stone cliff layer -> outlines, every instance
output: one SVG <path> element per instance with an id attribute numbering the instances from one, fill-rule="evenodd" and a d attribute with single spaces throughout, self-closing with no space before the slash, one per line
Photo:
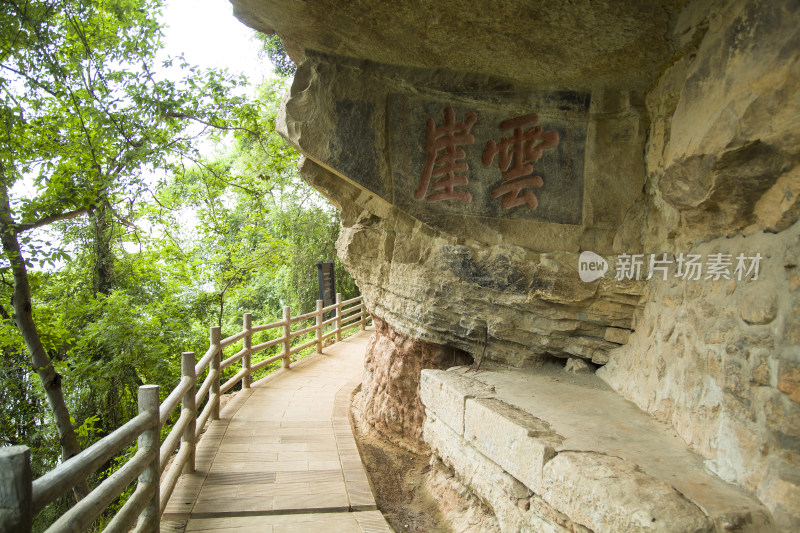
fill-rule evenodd
<path id="1" fill-rule="evenodd" d="M 364 390 L 376 426 L 386 433 L 420 434 L 420 409 L 398 409 L 438 345 L 511 366 L 531 366 L 548 357 L 585 359 L 620 394 L 674 427 L 720 477 L 743 486 L 767 504 L 778 527 L 790 532 L 800 528 L 800 339 L 797 333 L 800 299 L 798 278 L 800 162 L 800 7 L 796 1 L 576 2 L 560 5 L 537 2 L 500 3 L 422 2 L 418 3 L 234 0 L 235 13 L 254 28 L 278 33 L 300 65 L 278 125 L 285 137 L 307 156 L 302 175 L 341 209 L 340 257 L 357 280 L 370 310 L 387 325 L 377 333 Z M 552 143 L 528 156 L 540 179 L 526 181 L 538 202 L 501 209 L 492 195 L 508 178 L 496 157 L 505 121 L 533 112 Z M 423 187 L 437 128 L 448 121 L 460 130 L 465 172 L 432 180 L 431 196 Z M 588 283 L 579 279 L 581 253 L 589 250 L 612 269 L 604 276 Z M 622 259 L 641 261 L 641 279 L 627 279 Z M 697 277 L 682 270 L 689 256 L 699 256 L 705 269 Z M 737 271 L 739 257 L 749 260 L 759 255 L 759 273 Z M 397 335 L 427 343 L 427 351 L 409 348 Z M 666 266 L 646 280 L 650 259 Z"/>

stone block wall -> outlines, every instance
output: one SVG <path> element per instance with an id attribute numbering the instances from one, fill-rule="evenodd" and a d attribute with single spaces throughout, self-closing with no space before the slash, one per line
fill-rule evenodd
<path id="1" fill-rule="evenodd" d="M 524 376 L 508 377 L 493 386 L 483 382 L 488 373 L 467 375 L 461 368 L 448 371 L 426 370 L 422 371 L 421 392 L 427 415 L 424 428 L 425 439 L 437 457 L 496 512 L 503 531 L 600 532 L 612 533 L 637 532 L 725 532 L 756 533 L 774 530 L 765 507 L 739 490 L 707 475 L 700 479 L 686 452 L 666 439 L 657 452 L 670 467 L 667 473 L 654 469 L 636 448 L 642 443 L 608 441 L 608 434 L 590 427 L 578 428 L 568 423 L 540 418 L 509 402 L 508 389 L 528 382 Z M 586 389 L 566 383 L 551 389 L 563 394 L 578 394 Z M 573 446 L 587 436 L 598 444 L 580 448 Z M 624 422 L 618 421 L 623 438 L 628 438 Z M 608 453 L 607 444 L 618 446 L 615 453 Z M 693 484 L 703 486 L 702 490 L 688 489 Z M 518 395 L 516 401 L 525 403 Z"/>
<path id="2" fill-rule="evenodd" d="M 796 521 L 800 499 L 800 381 L 800 275 L 796 256 L 800 239 L 800 223 L 778 234 L 758 233 L 745 237 L 713 239 L 690 250 L 705 257 L 712 253 L 763 255 L 757 281 L 720 280 L 652 280 L 644 297 L 644 309 L 635 316 L 635 332 L 626 345 L 612 352 L 610 361 L 597 373 L 616 390 L 662 420 L 669 421 L 687 443 L 707 458 L 706 465 L 722 478 L 743 485 L 769 504 L 778 522 L 787 525 Z"/>
<path id="3" fill-rule="evenodd" d="M 656 79 L 647 99 L 650 127 L 645 160 L 648 168 L 647 190 L 617 234 L 614 251 L 702 255 L 722 254 L 733 262 L 730 278 L 708 279 L 705 271 L 699 280 L 653 277 L 634 317 L 629 343 L 611 352 L 610 362 L 598 373 L 620 393 L 659 418 L 670 422 L 689 445 L 707 458 L 707 466 L 721 477 L 746 487 L 769 505 L 778 525 L 788 531 L 800 528 L 800 398 L 797 394 L 800 359 L 800 272 L 797 259 L 800 248 L 799 202 L 800 110 L 800 27 L 794 23 L 800 12 L 796 2 L 746 2 L 690 3 L 675 23 L 681 51 Z M 741 281 L 733 272 L 738 254 L 762 256 L 757 280 Z"/>

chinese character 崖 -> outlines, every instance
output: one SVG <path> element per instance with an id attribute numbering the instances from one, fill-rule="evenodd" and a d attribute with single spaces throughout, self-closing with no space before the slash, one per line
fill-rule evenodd
<path id="1" fill-rule="evenodd" d="M 535 194 L 529 189 L 542 187 L 543 181 L 540 176 L 531 176 L 534 170 L 532 163 L 540 159 L 544 149 L 556 147 L 559 142 L 559 136 L 557 132 L 543 130 L 541 125 L 538 125 L 538 117 L 535 113 L 500 122 L 499 128 L 503 130 L 513 130 L 513 137 L 503 137 L 498 144 L 493 139 L 487 142 L 482 154 L 482 162 L 485 167 L 491 166 L 496 154 L 498 158 L 498 165 L 505 181 L 493 189 L 490 194 L 494 199 L 502 195 L 501 205 L 505 210 L 524 204 L 531 210 L 537 209 L 538 200 Z M 524 131 L 522 130 L 528 125 L 533 126 Z"/>
<path id="2" fill-rule="evenodd" d="M 468 163 L 462 160 L 466 157 L 465 151 L 458 146 L 469 144 L 474 144 L 474 136 L 470 134 L 470 130 L 477 120 L 477 115 L 473 112 L 467 113 L 463 121 L 455 122 L 455 112 L 452 107 L 448 106 L 444 109 L 445 123 L 441 126 L 437 127 L 433 118 L 428 118 L 426 125 L 426 141 L 425 150 L 428 154 L 420 182 L 413 196 L 418 200 L 425 198 L 431 202 L 454 199 L 468 203 L 472 201 L 472 195 L 467 191 L 454 189 L 454 187 L 468 184 L 467 176 L 462 173 L 469 170 Z M 429 187 L 433 190 L 426 198 Z M 431 178 L 439 178 L 434 181 L 431 186 Z M 439 155 L 442 150 L 444 154 Z"/>

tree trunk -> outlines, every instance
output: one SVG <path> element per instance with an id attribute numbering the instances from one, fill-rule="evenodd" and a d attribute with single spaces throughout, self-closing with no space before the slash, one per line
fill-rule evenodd
<path id="1" fill-rule="evenodd" d="M 21 253 L 16 226 L 12 218 L 7 186 L 3 181 L 0 185 L 0 238 L 5 256 L 10 261 L 14 280 L 13 299 L 14 320 L 30 353 L 32 364 L 42 383 L 56 426 L 61 446 L 61 455 L 64 462 L 82 451 L 77 439 L 64 398 L 60 375 L 56 372 L 44 348 L 32 315 L 31 291 L 25 262 Z M 80 498 L 88 494 L 88 486 L 85 481 L 75 488 L 76 497 Z"/>
<path id="2" fill-rule="evenodd" d="M 111 213 L 107 203 L 104 202 L 91 213 L 93 233 L 94 262 L 93 267 L 93 289 L 96 294 L 110 295 L 114 284 L 113 275 L 114 257 L 111 246 L 113 234 L 113 224 L 111 218 Z"/>

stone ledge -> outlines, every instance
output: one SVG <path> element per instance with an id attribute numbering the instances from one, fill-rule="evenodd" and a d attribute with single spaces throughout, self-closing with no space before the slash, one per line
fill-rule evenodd
<path id="1" fill-rule="evenodd" d="M 547 533 L 587 533 L 586 529 L 580 530 L 562 526 L 569 522 L 565 517 L 560 523 L 555 518 L 560 514 L 550 508 L 548 504 L 535 496 L 531 496 L 531 491 L 520 482 L 469 444 L 449 427 L 436 417 L 435 413 L 431 413 L 424 424 L 424 439 L 429 443 L 434 454 L 439 457 L 446 466 L 455 471 L 460 481 L 468 487 L 494 510 L 502 531 L 533 531 Z M 537 513 L 532 510 L 525 511 L 520 502 L 528 501 L 529 497 L 537 503 L 530 508 L 542 506 L 552 513 Z"/>
<path id="2" fill-rule="evenodd" d="M 420 397 L 424 405 L 436 405 L 437 416 L 460 436 L 464 434 L 465 401 L 469 398 L 487 398 L 491 396 L 493 388 L 473 379 L 454 372 L 427 369 L 421 371 L 420 388 Z"/>
<path id="3" fill-rule="evenodd" d="M 686 499 L 670 485 L 645 473 L 634 464 L 619 458 L 591 452 L 561 452 L 543 468 L 543 499 L 576 521 L 595 531 L 624 532 L 632 531 L 708 532 L 715 531 L 712 522 L 696 505 Z"/>
<path id="4" fill-rule="evenodd" d="M 555 456 L 554 446 L 560 444 L 563 439 L 551 430 L 548 423 L 498 399 L 467 399 L 464 423 L 464 439 L 486 456 L 490 458 L 510 474 L 534 491 L 539 492 L 542 484 L 542 469 L 545 463 Z"/>
<path id="5" fill-rule="evenodd" d="M 528 491 L 531 511 L 516 513 L 508 526 L 513 530 L 524 523 L 544 531 L 636 532 L 641 531 L 678 532 L 775 532 L 769 512 L 757 499 L 702 469 L 702 458 L 695 454 L 667 427 L 603 386 L 593 375 L 576 379 L 559 370 L 495 370 L 466 374 L 464 368 L 447 371 L 423 371 L 424 403 L 428 415 L 423 436 L 432 449 L 460 478 L 495 510 L 506 512 Z M 491 397 L 474 397 L 490 389 Z M 547 509 L 547 517 L 535 510 Z"/>

